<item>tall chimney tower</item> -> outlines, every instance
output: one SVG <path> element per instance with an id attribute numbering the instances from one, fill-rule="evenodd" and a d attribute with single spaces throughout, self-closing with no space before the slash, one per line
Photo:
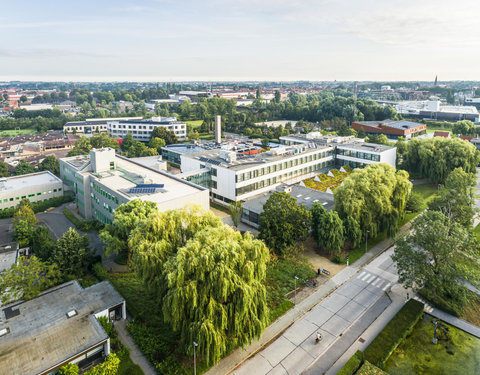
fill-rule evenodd
<path id="1" fill-rule="evenodd" d="M 215 142 L 218 144 L 222 143 L 221 142 L 221 135 L 222 137 L 221 130 L 221 117 L 222 116 L 218 115 L 216 116 L 215 117 Z"/>

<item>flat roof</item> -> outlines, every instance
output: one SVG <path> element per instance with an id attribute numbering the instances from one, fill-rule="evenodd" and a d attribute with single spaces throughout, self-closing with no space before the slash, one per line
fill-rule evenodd
<path id="1" fill-rule="evenodd" d="M 405 120 L 396 120 L 386 119 L 388 120 L 380 121 L 355 121 L 356 124 L 365 125 L 367 126 L 378 127 L 381 125 L 393 128 L 402 130 L 405 129 L 413 129 L 426 124 L 424 124 Z"/>
<path id="2" fill-rule="evenodd" d="M 8 191 L 13 191 L 31 187 L 49 184 L 56 183 L 62 183 L 62 180 L 54 175 L 49 171 L 40 172 L 29 174 L 9 177 L 0 179 L 0 193 Z"/>
<path id="3" fill-rule="evenodd" d="M 257 165 L 279 161 L 285 161 L 291 158 L 310 154 L 320 150 L 326 150 L 334 148 L 329 145 L 324 146 L 322 145 L 317 145 L 317 147 L 311 148 L 306 148 L 306 150 L 302 152 L 286 154 L 273 154 L 270 152 L 265 152 L 252 155 L 245 155 L 237 156 L 237 160 L 230 163 L 220 157 L 221 149 L 207 150 L 197 153 L 189 154 L 188 157 L 193 158 L 205 163 L 213 165 L 213 166 L 218 165 L 228 169 L 237 170 L 247 169 Z M 297 147 L 305 147 L 307 146 L 302 145 Z M 274 149 L 279 150 L 282 148 L 280 147 Z M 295 147 L 297 146 L 286 146 L 289 147 Z"/>
<path id="4" fill-rule="evenodd" d="M 286 192 L 296 199 L 298 204 L 304 205 L 309 211 L 314 203 L 320 203 L 329 211 L 334 208 L 334 198 L 332 194 L 305 187 L 298 185 L 292 185 L 290 186 L 283 184 L 276 188 L 276 192 Z M 263 207 L 269 198 L 272 192 L 268 192 L 254 197 L 246 201 L 242 205 L 242 207 L 257 213 L 263 212 Z"/>
<path id="5" fill-rule="evenodd" d="M 41 373 L 100 343 L 108 338 L 106 333 L 94 315 L 99 312 L 123 303 L 124 299 L 107 280 L 84 289 L 74 280 L 43 292 L 35 298 L 27 301 L 19 302 L 2 307 L 0 311 L 0 331 L 8 328 L 8 333 L 0 337 L 0 368 L 2 373 L 9 374 L 36 374 Z M 67 313 L 74 310 L 78 313 L 74 316 L 69 318 Z"/>
<path id="6" fill-rule="evenodd" d="M 18 254 L 18 243 L 16 242 L 9 242 L 11 243 L 7 243 L 0 245 L 0 274 L 4 271 L 10 268 L 16 261 Z"/>
<path id="7" fill-rule="evenodd" d="M 335 145 L 339 148 L 345 148 L 352 149 L 360 151 L 369 152 L 375 152 L 379 153 L 396 148 L 395 146 L 391 146 L 372 143 L 358 142 L 354 142 L 356 143 L 351 143 L 339 144 Z"/>

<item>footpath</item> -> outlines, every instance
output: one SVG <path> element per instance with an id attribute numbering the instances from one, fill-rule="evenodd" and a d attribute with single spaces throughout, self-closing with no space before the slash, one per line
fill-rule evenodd
<path id="1" fill-rule="evenodd" d="M 246 349 L 238 348 L 205 373 L 207 375 L 223 375 L 231 373 L 248 359 L 252 357 L 274 341 L 279 337 L 294 323 L 301 317 L 311 310 L 323 299 L 334 291 L 338 287 L 353 277 L 358 271 L 362 267 L 387 249 L 393 245 L 393 240 L 388 238 L 375 245 L 364 255 L 351 265 L 347 267 L 318 288 L 319 289 L 291 309 L 266 328 L 260 339 L 253 341 Z"/>

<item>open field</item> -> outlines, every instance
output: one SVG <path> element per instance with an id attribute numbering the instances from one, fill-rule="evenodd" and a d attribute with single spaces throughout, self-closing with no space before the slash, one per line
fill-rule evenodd
<path id="1" fill-rule="evenodd" d="M 36 129 L 18 129 L 14 130 L 5 130 L 0 132 L 0 138 L 4 137 L 21 135 L 28 134 L 33 134 L 37 132 Z"/>
<path id="2" fill-rule="evenodd" d="M 194 129 L 197 128 L 201 126 L 203 122 L 203 120 L 194 120 L 192 121 L 186 121 L 184 122 L 188 125 L 186 126 L 190 126 Z"/>

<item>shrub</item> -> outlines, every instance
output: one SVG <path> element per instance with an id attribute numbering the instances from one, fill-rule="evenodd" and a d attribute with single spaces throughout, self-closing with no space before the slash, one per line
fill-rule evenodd
<path id="1" fill-rule="evenodd" d="M 384 364 L 391 354 L 412 330 L 418 321 L 422 318 L 423 314 L 424 306 L 421 302 L 411 299 L 401 309 L 370 344 L 364 352 L 364 358 L 371 363 L 383 369 Z"/>
<path id="2" fill-rule="evenodd" d="M 77 364 L 68 364 L 61 367 L 58 372 L 59 375 L 78 375 L 79 371 L 79 368 Z"/>
<path id="3" fill-rule="evenodd" d="M 458 301 L 458 298 L 443 298 L 438 291 L 433 291 L 428 288 L 422 288 L 418 293 L 426 299 L 436 307 L 448 313 L 458 317 L 462 316 L 465 310 L 465 305 L 469 302 Z"/>
<path id="4" fill-rule="evenodd" d="M 43 201 L 33 202 L 30 203 L 31 208 L 35 213 L 42 212 L 52 207 L 57 207 L 61 205 L 72 201 L 71 195 L 67 194 L 63 196 L 51 198 Z M 0 218 L 6 218 L 13 217 L 16 208 L 7 208 L 0 211 Z"/>
<path id="5" fill-rule="evenodd" d="M 424 201 L 421 195 L 415 192 L 411 192 L 410 196 L 408 198 L 406 205 L 406 210 L 412 212 L 417 212 L 421 211 L 424 205 Z"/>
<path id="6" fill-rule="evenodd" d="M 386 372 L 375 366 L 367 361 L 365 361 L 361 367 L 356 373 L 356 375 L 388 375 Z"/>
<path id="7" fill-rule="evenodd" d="M 106 357 L 106 360 L 102 363 L 94 367 L 88 371 L 83 374 L 85 375 L 117 375 L 120 363 L 120 360 L 116 354 L 112 353 Z"/>
<path id="8" fill-rule="evenodd" d="M 363 362 L 363 352 L 359 350 L 357 350 L 354 354 L 345 364 L 340 370 L 337 374 L 338 375 L 351 375 L 355 374 L 358 369 L 359 369 Z"/>
<path id="9" fill-rule="evenodd" d="M 99 263 L 95 263 L 92 268 L 92 271 L 95 276 L 100 280 L 102 281 L 107 279 L 108 277 L 108 273 L 105 269 L 100 262 Z"/>

